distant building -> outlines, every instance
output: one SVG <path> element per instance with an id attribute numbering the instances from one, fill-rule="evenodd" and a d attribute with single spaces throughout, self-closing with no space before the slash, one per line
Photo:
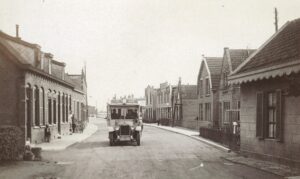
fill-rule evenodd
<path id="1" fill-rule="evenodd" d="M 300 119 L 299 121 L 300 112 L 299 108 L 300 104 L 300 19 L 298 19 L 287 23 L 280 29 L 255 52 L 237 68 L 229 78 L 229 84 L 234 85 L 240 85 L 241 116 L 240 120 L 241 150 L 244 153 L 266 159 L 275 160 L 282 162 L 292 163 L 300 166 L 300 155 L 299 151 L 300 145 Z"/>
<path id="2" fill-rule="evenodd" d="M 139 103 L 140 109 L 140 117 L 142 117 L 142 119 L 144 115 L 145 117 L 146 106 L 146 102 L 145 98 L 141 98 L 143 97 L 139 98 L 136 98 L 138 105 Z"/>
<path id="3" fill-rule="evenodd" d="M 98 113 L 97 108 L 94 106 L 90 106 L 89 104 L 88 109 L 88 116 L 91 117 L 96 117 Z"/>
<path id="4" fill-rule="evenodd" d="M 172 96 L 171 100 L 172 104 L 172 120 L 171 125 L 174 125 L 192 129 L 197 129 L 198 131 L 198 108 L 197 89 L 197 85 L 182 85 L 181 83 L 181 79 L 179 79 L 179 82 L 177 86 L 173 86 L 172 89 Z"/>
<path id="5" fill-rule="evenodd" d="M 198 101 L 199 109 L 198 111 L 199 115 L 199 126 L 204 127 L 219 127 L 219 121 L 218 123 L 219 115 L 219 90 L 218 92 L 220 82 L 222 62 L 222 58 L 220 57 L 203 57 L 200 67 L 198 75 L 197 86 Z"/>
<path id="6" fill-rule="evenodd" d="M 150 86 L 146 86 L 148 87 L 145 90 L 145 112 L 143 117 L 145 122 L 155 122 L 157 121 L 156 116 L 157 94 L 157 90 Z"/>
<path id="7" fill-rule="evenodd" d="M 49 125 L 51 129 L 51 137 L 55 138 L 59 135 L 68 135 L 71 121 L 70 114 L 74 114 L 75 118 L 75 122 L 82 123 L 87 121 L 87 102 L 86 98 L 87 88 L 85 71 L 78 75 L 69 75 L 65 73 L 65 63 L 55 60 L 52 54 L 41 51 L 41 47 L 36 44 L 32 44 L 22 40 L 18 37 L 12 37 L 0 31 L 0 84 L 1 88 L 0 93 L 1 100 L 0 109 L 0 126 L 9 125 L 19 127 L 23 133 L 23 142 L 28 141 L 35 143 L 40 143 L 44 141 L 44 130 L 46 125 Z"/>
<path id="8" fill-rule="evenodd" d="M 171 103 L 172 87 L 168 82 L 164 82 L 166 83 L 161 83 L 160 86 L 157 90 L 156 109 L 156 115 L 157 119 L 161 121 L 161 123 L 165 125 L 169 125 L 170 122 L 172 117 L 172 113 L 171 109 L 172 109 Z"/>

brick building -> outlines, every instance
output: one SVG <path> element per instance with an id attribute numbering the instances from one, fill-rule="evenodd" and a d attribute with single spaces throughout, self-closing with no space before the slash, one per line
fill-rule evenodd
<path id="1" fill-rule="evenodd" d="M 300 100 L 300 19 L 298 19 L 287 23 L 236 69 L 229 78 L 229 83 L 233 85 L 239 84 L 241 89 L 241 145 L 241 151 L 250 155 L 300 165 L 300 155 L 299 151 L 300 147 L 300 109 L 299 111 Z"/>
<path id="2" fill-rule="evenodd" d="M 200 67 L 198 75 L 197 85 L 198 103 L 199 111 L 198 109 L 199 117 L 199 126 L 204 127 L 218 127 L 218 120 L 219 118 L 218 113 L 219 101 L 218 103 L 219 97 L 219 93 L 218 91 L 220 82 L 220 78 L 222 63 L 222 58 L 220 57 L 203 57 Z"/>
<path id="3" fill-rule="evenodd" d="M 55 138 L 59 135 L 68 135 L 71 122 L 69 118 L 70 114 L 74 114 L 76 122 L 85 122 L 87 119 L 87 107 L 86 92 L 87 87 L 85 71 L 78 75 L 69 75 L 65 73 L 65 63 L 54 60 L 52 54 L 43 52 L 39 45 L 26 42 L 17 37 L 13 37 L 0 31 L 0 84 L 1 88 L 0 95 L 1 99 L 0 110 L 0 125 L 5 126 L 5 125 L 18 126 L 23 132 L 24 142 L 29 141 L 33 143 L 40 143 L 44 141 L 44 128 L 47 123 L 51 129 L 51 137 Z"/>
<path id="4" fill-rule="evenodd" d="M 228 84 L 228 76 L 248 57 L 256 50 L 248 49 L 234 49 L 224 48 L 224 51 L 222 64 L 220 81 L 219 90 L 219 127 L 224 127 L 222 126 L 227 125 L 233 121 L 239 121 L 240 96 L 240 86 L 237 84 L 232 85 Z"/>
<path id="5" fill-rule="evenodd" d="M 177 86 L 172 87 L 172 96 L 171 100 L 172 104 L 172 125 L 174 125 L 192 129 L 196 129 L 198 130 L 198 108 L 197 89 L 197 85 L 182 85 L 181 83 L 181 79 L 179 79 L 179 82 Z"/>

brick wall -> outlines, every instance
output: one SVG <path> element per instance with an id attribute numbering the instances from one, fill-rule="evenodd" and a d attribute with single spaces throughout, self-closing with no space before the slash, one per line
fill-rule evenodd
<path id="1" fill-rule="evenodd" d="M 0 107 L 0 125 L 18 125 L 17 113 L 16 112 L 18 108 L 18 94 L 18 88 L 22 88 L 23 87 L 18 85 L 19 81 L 20 73 L 17 69 L 17 68 L 13 63 L 9 62 L 10 58 L 5 56 L 4 55 L 0 50 L 0 88 L 1 86 L 0 95 L 0 100 L 1 98 Z"/>
<path id="2" fill-rule="evenodd" d="M 48 117 L 48 98 L 50 95 L 52 99 L 56 99 L 56 106 L 55 104 L 56 112 L 56 122 L 49 125 L 51 129 L 51 137 L 56 139 L 59 132 L 58 129 L 58 123 L 59 118 L 58 109 L 59 108 L 58 101 L 59 95 L 62 101 L 63 94 L 68 96 L 68 104 L 70 97 L 72 101 L 71 104 L 71 109 L 74 114 L 79 117 L 79 120 L 82 120 L 81 113 L 82 112 L 81 107 L 81 103 L 86 104 L 86 100 L 85 95 L 75 91 L 70 87 L 61 84 L 52 80 L 47 79 L 39 75 L 27 72 L 25 78 L 25 84 L 29 84 L 33 87 L 37 86 L 39 89 L 43 88 L 45 92 L 45 120 L 47 125 L 49 120 Z M 44 132 L 45 126 L 41 124 L 40 126 L 32 126 L 31 130 L 32 134 L 31 142 L 35 143 L 40 143 L 44 141 Z M 63 115 L 62 102 L 61 103 L 61 110 L 60 114 L 61 128 L 61 135 L 66 135 L 69 133 L 70 123 L 72 121 L 67 121 L 63 122 Z M 35 114 L 33 110 L 33 115 L 31 120 L 34 125 Z M 79 102 L 79 114 L 77 114 L 77 102 Z M 42 114 L 40 111 L 40 119 L 42 118 Z M 23 120 L 27 120 L 24 115 Z M 51 94 L 47 93 L 51 90 Z M 75 101 L 76 106 L 73 105 Z M 53 116 L 53 109 L 52 114 Z"/>
<path id="3" fill-rule="evenodd" d="M 284 103 L 283 102 L 284 137 L 283 142 L 278 142 L 275 140 L 269 139 L 259 140 L 256 136 L 256 95 L 257 91 L 266 90 L 280 89 L 284 89 L 288 86 L 287 82 L 282 79 L 277 79 L 275 80 L 265 80 L 260 82 L 243 84 L 241 87 L 241 151 L 248 153 L 252 153 L 261 156 L 273 159 L 284 161 L 295 161 L 300 162 L 300 119 L 300 112 L 299 108 L 300 104 L 300 96 L 296 97 L 289 95 L 283 95 Z"/>

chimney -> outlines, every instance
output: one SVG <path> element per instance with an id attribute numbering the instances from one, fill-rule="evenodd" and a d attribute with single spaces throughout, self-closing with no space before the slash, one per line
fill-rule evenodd
<path id="1" fill-rule="evenodd" d="M 16 38 L 20 39 L 19 34 L 19 26 L 20 25 L 16 24 Z"/>

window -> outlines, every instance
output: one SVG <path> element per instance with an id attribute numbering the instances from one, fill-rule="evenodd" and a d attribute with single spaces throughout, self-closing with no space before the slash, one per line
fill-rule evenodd
<path id="1" fill-rule="evenodd" d="M 206 78 L 206 95 L 209 95 L 211 90 L 210 87 L 210 85 L 209 78 Z"/>
<path id="2" fill-rule="evenodd" d="M 275 91 L 267 92 L 263 92 L 257 93 L 257 97 L 256 130 L 256 136 L 262 139 L 266 138 L 275 139 L 282 141 L 283 137 L 283 129 L 282 108 L 282 97 L 281 90 L 277 90 Z"/>
<path id="3" fill-rule="evenodd" d="M 203 95 L 203 81 L 204 80 L 200 79 L 199 86 L 199 92 L 201 98 Z"/>
<path id="4" fill-rule="evenodd" d="M 219 113 L 218 118 L 219 116 L 219 122 L 222 123 L 222 115 L 223 117 L 222 113 L 223 115 L 222 110 L 223 112 L 222 107 L 222 102 L 219 102 Z"/>
<path id="5" fill-rule="evenodd" d="M 61 121 L 61 95 L 62 94 L 58 93 L 58 122 L 60 125 Z"/>
<path id="6" fill-rule="evenodd" d="M 199 104 L 199 120 L 201 120 L 202 122 L 203 118 L 203 104 Z"/>
<path id="7" fill-rule="evenodd" d="M 228 81 L 227 76 L 228 78 L 227 72 L 223 72 L 223 88 L 226 88 L 228 85 Z"/>
<path id="8" fill-rule="evenodd" d="M 240 105 L 240 101 L 237 101 L 237 109 L 240 109 L 241 103 Z"/>
<path id="9" fill-rule="evenodd" d="M 54 99 L 53 102 L 53 122 L 55 125 L 57 121 L 56 120 L 56 99 Z"/>
<path id="10" fill-rule="evenodd" d="M 52 102 L 51 98 L 48 98 L 48 123 L 51 124 L 52 124 Z"/>
<path id="11" fill-rule="evenodd" d="M 209 103 L 205 103 L 205 120 L 210 121 L 211 119 L 211 104 Z"/>
<path id="12" fill-rule="evenodd" d="M 33 89 L 29 86 L 27 87 L 26 88 L 26 107 L 27 119 L 26 124 L 27 122 L 27 127 L 31 127 L 31 124 L 32 120 L 31 122 L 32 118 L 31 120 L 32 116 L 32 95 L 31 90 Z"/>
<path id="13" fill-rule="evenodd" d="M 66 99 L 65 100 L 66 102 L 65 107 L 66 109 L 65 114 L 65 118 L 68 123 L 68 120 L 69 108 L 69 104 L 68 97 L 66 94 Z"/>
<path id="14" fill-rule="evenodd" d="M 270 138 L 275 138 L 276 136 L 276 109 L 277 111 L 276 102 L 276 93 L 272 92 L 270 93 L 268 93 L 268 98 L 267 113 L 268 117 L 267 118 L 267 137 Z"/>
<path id="15" fill-rule="evenodd" d="M 40 115 L 39 117 L 40 113 L 40 104 L 39 99 L 40 101 L 39 96 L 39 88 L 36 86 L 34 90 L 34 100 L 35 116 L 35 126 L 39 126 L 40 124 Z"/>
<path id="16" fill-rule="evenodd" d="M 66 104 L 65 98 L 65 94 L 62 94 L 62 122 L 65 122 L 66 121 L 65 116 L 66 118 L 65 111 L 65 102 Z"/>
<path id="17" fill-rule="evenodd" d="M 42 99 L 42 124 L 45 125 L 45 93 L 44 88 L 41 88 L 42 92 L 42 97 L 41 95 Z"/>
<path id="18" fill-rule="evenodd" d="M 223 123 L 228 123 L 229 121 L 229 117 L 227 111 L 230 110 L 230 102 L 223 102 Z"/>

